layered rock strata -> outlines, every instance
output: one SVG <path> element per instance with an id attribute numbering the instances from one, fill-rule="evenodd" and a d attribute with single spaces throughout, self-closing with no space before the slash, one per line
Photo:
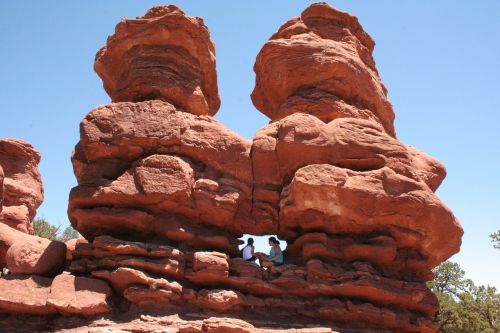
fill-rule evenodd
<path id="1" fill-rule="evenodd" d="M 187 303 L 192 311 L 221 313 L 246 319 L 259 318 L 270 321 L 269 311 L 273 312 L 274 321 L 284 322 L 302 317 L 302 321 L 307 322 L 307 318 L 313 322 L 340 329 L 345 325 L 353 329 L 361 330 L 379 327 L 412 332 L 430 332 L 436 327 L 428 317 L 436 311 L 437 299 L 422 283 L 403 281 L 383 276 L 379 268 L 364 258 L 340 263 L 322 259 L 308 259 L 305 264 L 287 264 L 274 271 L 270 279 L 264 278 L 260 268 L 256 265 L 220 252 L 180 252 L 177 248 L 150 243 L 120 241 L 107 236 L 95 237 L 93 244 L 78 245 L 71 269 L 76 274 L 91 273 L 92 277 L 107 280 L 115 291 L 140 308 L 175 307 L 182 311 Z M 339 318 L 343 318 L 344 324 L 339 323 Z"/>
<path id="2" fill-rule="evenodd" d="M 107 283 L 101 280 L 64 274 L 59 275 L 53 279 L 36 275 L 13 274 L 0 278 L 0 289 L 3 291 L 0 294 L 0 312 L 4 311 L 27 315 L 49 315 L 56 314 L 89 316 L 101 314 L 109 312 L 111 300 L 111 290 Z M 23 331 L 22 327 L 19 331 Z M 46 327 L 42 330 L 46 331 Z"/>
<path id="3" fill-rule="evenodd" d="M 97 53 L 94 68 L 103 81 L 105 89 L 114 102 L 151 100 L 156 99 L 168 101 L 191 113 L 199 115 L 214 115 L 218 110 L 220 103 L 217 86 L 217 79 L 215 65 L 215 49 L 207 28 L 201 18 L 186 16 L 176 5 L 153 7 L 144 16 L 133 19 L 124 19 L 116 26 L 115 34 L 109 37 L 105 46 Z"/>
<path id="4" fill-rule="evenodd" d="M 29 143 L 16 139 L 0 139 L 0 268 L 3 272 L 0 276 L 0 312 L 5 312 L 30 315 L 77 314 L 91 315 L 108 312 L 110 308 L 108 303 L 111 290 L 105 281 L 74 276 L 67 274 L 59 275 L 64 269 L 66 258 L 66 244 L 33 235 L 32 221 L 43 199 L 43 189 L 38 166 L 40 155 Z M 2 324 L 2 330 L 13 328 Z"/>
<path id="5" fill-rule="evenodd" d="M 33 233 L 32 221 L 36 214 L 36 210 L 41 204 L 43 200 L 43 189 L 41 176 L 38 170 L 38 165 L 40 161 L 40 154 L 30 143 L 17 139 L 0 139 L 0 222 L 25 233 Z"/>
<path id="6" fill-rule="evenodd" d="M 308 283 L 319 284 L 339 274 L 339 268 L 355 264 L 353 271 L 370 271 L 378 285 L 372 288 L 378 292 L 364 291 L 356 295 L 344 294 L 349 300 L 368 301 L 373 306 L 390 305 L 391 309 L 403 309 L 414 312 L 419 319 L 403 319 L 401 328 L 380 318 L 368 325 L 391 330 L 429 332 L 437 330 L 431 319 L 438 308 L 438 302 L 423 283 L 433 278 L 431 270 L 458 250 L 463 231 L 455 217 L 434 193 L 445 177 L 445 169 L 438 161 L 410 146 L 400 143 L 395 137 L 392 108 L 386 97 L 386 90 L 380 80 L 371 54 L 374 44 L 355 18 L 321 3 L 312 5 L 298 17 L 287 22 L 268 41 L 259 54 L 255 65 L 256 83 L 252 98 L 257 107 L 273 121 L 257 133 L 252 146 L 252 157 L 254 180 L 253 216 L 260 220 L 267 219 L 278 225 L 278 235 L 289 243 L 286 253 L 289 263 L 319 266 L 317 278 L 307 278 Z M 403 295 L 405 290 L 411 298 L 409 302 L 393 297 Z M 364 286 L 372 285 L 368 278 L 359 278 Z M 385 296 L 377 297 L 387 286 L 392 286 Z M 340 289 L 347 288 L 348 283 L 342 281 Z M 357 320 L 370 322 L 369 316 Z M 417 294 L 419 289 L 423 295 L 413 299 Z M 343 320 L 351 321 L 348 314 Z"/>
<path id="7" fill-rule="evenodd" d="M 74 170 L 80 185 L 72 190 L 70 197 L 69 215 L 75 228 L 88 238 L 104 233 L 116 236 L 133 234 L 134 239 L 162 238 L 186 246 L 196 246 L 200 245 L 234 254 L 238 252 L 236 237 L 242 233 L 246 225 L 251 226 L 252 169 L 249 156 L 251 143 L 227 129 L 210 117 L 193 115 L 176 109 L 172 104 L 159 101 L 147 101 L 135 103 L 116 103 L 99 107 L 88 114 L 81 125 L 81 139 L 73 156 Z"/>
<path id="8" fill-rule="evenodd" d="M 80 124 L 80 140 L 71 159 L 79 185 L 71 191 L 68 213 L 73 225 L 89 242 L 76 244 L 70 269 L 76 274 L 106 280 L 117 294 L 139 309 L 156 308 L 215 314 L 275 324 L 295 322 L 298 326 L 319 325 L 349 332 L 391 331 L 408 332 L 436 332 L 432 318 L 440 305 L 424 283 L 432 277 L 431 269 L 459 250 L 462 229 L 453 215 L 434 193 L 446 175 L 445 169 L 437 160 L 395 139 L 393 110 L 372 58 L 374 43 L 354 17 L 322 3 L 313 5 L 281 27 L 264 46 L 255 63 L 256 85 L 252 98 L 256 107 L 271 118 L 271 123 L 259 131 L 251 142 L 232 132 L 211 117 L 218 108 L 214 48 L 202 19 L 187 17 L 175 6 L 154 7 L 143 17 L 121 22 L 105 47 L 97 54 L 95 67 L 114 103 L 93 109 Z M 285 265 L 272 269 L 269 276 L 254 264 L 239 259 L 238 238 L 245 234 L 276 234 L 290 245 L 285 252 Z"/>
<path id="9" fill-rule="evenodd" d="M 15 274 L 33 274 L 45 276 L 52 276 L 60 272 L 64 268 L 66 247 L 63 243 L 49 240 L 32 235 L 34 231 L 32 224 L 37 209 L 43 201 L 43 188 L 40 174 L 38 170 L 38 165 L 40 161 L 40 154 L 30 143 L 17 139 L 0 139 L 0 269 L 5 268 Z"/>
<path id="10" fill-rule="evenodd" d="M 363 30 L 356 17 L 334 9 L 325 3 L 318 3 L 310 6 L 298 17 L 293 18 L 284 24 L 266 43 L 258 55 L 254 68 L 256 75 L 256 84 L 252 96 L 252 100 L 257 108 L 273 120 L 277 120 L 297 112 L 310 114 L 325 122 L 342 117 L 365 119 L 380 123 L 391 136 L 395 135 L 393 122 L 394 114 L 392 107 L 387 98 L 387 91 L 380 79 L 372 54 L 375 44 L 371 37 Z"/>

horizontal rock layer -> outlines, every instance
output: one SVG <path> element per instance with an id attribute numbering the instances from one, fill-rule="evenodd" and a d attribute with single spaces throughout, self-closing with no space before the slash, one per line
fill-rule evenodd
<path id="1" fill-rule="evenodd" d="M 409 282 L 392 277 L 365 261 L 339 262 L 335 264 L 324 262 L 319 259 L 308 259 L 304 265 L 286 264 L 274 269 L 268 280 L 257 265 L 219 252 L 182 252 L 170 247 L 146 243 L 121 241 L 107 236 L 100 236 L 95 238 L 93 243 L 77 245 L 70 269 L 76 274 L 89 273 L 94 277 L 108 281 L 115 291 L 142 308 L 160 308 L 168 305 L 179 306 L 190 304 L 202 311 L 209 310 L 226 313 L 252 313 L 263 316 L 274 311 L 286 311 L 297 316 L 337 322 L 338 315 L 343 312 L 350 313 L 345 320 L 350 323 L 357 322 L 368 327 L 384 316 L 389 316 L 388 326 L 410 332 L 425 331 L 435 326 L 427 318 L 437 311 L 437 300 L 422 281 Z M 373 317 L 353 316 L 354 312 L 372 309 Z M 305 310 L 319 306 L 326 310 L 318 312 Z M 416 323 L 410 330 L 407 326 L 408 322 Z"/>
<path id="2" fill-rule="evenodd" d="M 23 318 L 15 317 L 5 318 L 2 323 L 10 327 L 22 327 L 27 332 L 48 330 L 55 333 L 64 333 L 71 329 L 75 332 L 112 333 L 138 332 L 147 333 L 169 332 L 176 333 L 200 333 L 204 332 L 219 333 L 331 333 L 338 333 L 330 328 L 323 327 L 319 324 L 304 328 L 296 329 L 297 322 L 284 321 L 277 326 L 275 322 L 259 320 L 243 320 L 229 317 L 212 315 L 201 317 L 195 314 L 179 315 L 180 314 L 154 315 L 144 314 L 136 317 L 114 315 L 116 316 L 90 320 L 86 318 L 66 317 L 50 322 L 39 317 L 40 321 L 33 320 L 27 321 Z M 354 331 L 350 332 L 362 332 L 358 330 Z"/>
<path id="3" fill-rule="evenodd" d="M 255 106 L 274 121 L 297 112 L 310 114 L 326 122 L 339 118 L 359 118 L 368 119 L 380 123 L 390 136 L 395 136 L 393 123 L 394 117 L 392 106 L 387 98 L 387 91 L 378 74 L 372 54 L 375 43 L 363 29 L 356 18 L 333 8 L 324 3 L 318 3 L 308 7 L 301 15 L 288 21 L 267 41 L 258 55 L 254 67 L 256 75 L 256 84 L 251 96 Z"/>
<path id="4" fill-rule="evenodd" d="M 220 105 L 215 67 L 215 49 L 202 18 L 186 16 L 176 5 L 153 7 L 144 16 L 133 19 L 124 19 L 116 26 L 114 34 L 108 38 L 106 45 L 97 53 L 94 68 L 103 81 L 105 89 L 114 102 L 139 101 L 158 99 L 170 102 L 193 114 L 202 115 L 215 115 Z"/>
<path id="5" fill-rule="evenodd" d="M 320 230 L 332 236 L 353 234 L 358 238 L 370 234 L 390 235 L 395 240 L 398 251 L 415 251 L 421 258 L 425 272 L 456 251 L 461 233 L 460 227 L 452 214 L 433 193 L 445 176 L 445 169 L 439 162 L 409 146 L 404 145 L 386 134 L 376 123 L 358 119 L 338 119 L 326 124 L 311 115 L 295 114 L 267 126 L 256 135 L 253 144 L 226 129 L 213 119 L 178 112 L 171 104 L 158 101 L 138 103 L 118 103 L 100 107 L 91 112 L 82 123 L 81 139 L 73 157 L 73 165 L 80 185 L 73 189 L 70 196 L 69 215 L 75 228 L 88 238 L 104 234 L 127 238 L 130 233 L 141 239 L 160 238 L 172 245 L 221 251 L 233 255 L 237 254 L 238 236 L 244 233 L 257 234 L 278 234 L 291 243 L 302 233 Z M 444 248 L 440 240 L 443 234 L 453 236 Z M 365 197 L 380 198 L 375 201 L 365 201 Z M 355 229 L 350 221 L 356 221 Z"/>
<path id="6" fill-rule="evenodd" d="M 59 275 L 53 279 L 34 275 L 9 275 L 0 279 L 0 311 L 4 311 L 32 315 L 46 315 L 59 313 L 67 315 L 72 314 L 87 316 L 106 313 L 110 311 L 109 298 L 111 291 L 107 283 L 101 280 L 81 277 L 76 277 L 68 274 Z"/>
<path id="7" fill-rule="evenodd" d="M 0 139 L 0 222 L 25 233 L 33 233 L 32 221 L 36 214 L 36 210 L 41 204 L 43 200 L 43 189 L 41 176 L 38 170 L 38 165 L 40 161 L 40 153 L 34 149 L 32 145 L 22 140 L 14 139 Z"/>
<path id="8" fill-rule="evenodd" d="M 99 107 L 89 113 L 81 124 L 81 139 L 73 156 L 73 165 L 79 184 L 70 194 L 69 215 L 74 227 L 92 242 L 77 245 L 70 268 L 76 274 L 86 274 L 108 281 L 116 292 L 138 307 L 156 308 L 160 303 L 178 307 L 189 303 L 198 309 L 240 315 L 245 312 L 262 317 L 274 311 L 287 311 L 305 320 L 327 320 L 331 325 L 370 327 L 384 321 L 383 327 L 408 332 L 433 331 L 432 317 L 438 308 L 437 300 L 423 283 L 432 278 L 431 268 L 457 251 L 462 231 L 452 212 L 433 194 L 445 176 L 445 169 L 439 162 L 411 147 L 400 143 L 375 122 L 365 119 L 341 118 L 325 123 L 311 115 L 296 113 L 270 124 L 258 132 L 252 143 L 229 131 L 210 117 L 192 115 L 178 110 L 171 104 L 159 101 L 116 103 Z M 268 281 L 258 266 L 236 259 L 242 233 L 259 234 L 277 234 L 290 245 L 285 255 L 286 263 Z M 320 307 L 320 311 L 308 312 L 304 309 Z"/>

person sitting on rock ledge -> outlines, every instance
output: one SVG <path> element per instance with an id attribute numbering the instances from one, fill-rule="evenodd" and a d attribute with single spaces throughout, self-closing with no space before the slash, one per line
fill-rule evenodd
<path id="1" fill-rule="evenodd" d="M 248 238 L 247 243 L 247 244 L 242 250 L 242 256 L 244 260 L 251 262 L 253 262 L 257 259 L 254 252 L 255 250 L 254 243 L 254 239 L 252 238 Z"/>
<path id="2" fill-rule="evenodd" d="M 262 253 L 256 253 L 256 256 L 259 260 L 260 266 L 264 268 L 269 268 L 273 266 L 280 266 L 284 264 L 284 259 L 282 251 L 280 247 L 280 242 L 274 237 L 269 237 L 268 241 L 271 248 L 269 255 Z"/>

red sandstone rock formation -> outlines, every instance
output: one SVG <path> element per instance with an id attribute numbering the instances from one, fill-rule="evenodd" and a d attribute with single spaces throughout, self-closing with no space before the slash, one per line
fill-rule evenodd
<path id="1" fill-rule="evenodd" d="M 111 291 L 106 282 L 96 279 L 81 277 L 77 277 L 67 274 L 60 274 L 55 279 L 33 275 L 10 275 L 0 279 L 0 310 L 9 312 L 32 315 L 39 315 L 58 314 L 69 315 L 74 314 L 88 316 L 105 313 L 110 310 L 109 303 L 109 298 Z M 21 326 L 25 329 L 26 322 Z"/>
<path id="2" fill-rule="evenodd" d="M 369 35 L 363 30 L 356 17 L 337 10 L 324 3 L 318 3 L 310 6 L 302 12 L 301 16 L 289 20 L 268 40 L 258 55 L 254 68 L 256 75 L 256 85 L 251 97 L 256 107 L 274 121 L 297 112 L 311 114 L 326 122 L 343 117 L 367 119 L 380 123 L 391 136 L 395 136 L 393 123 L 394 115 L 391 104 L 387 99 L 387 90 L 380 80 L 372 54 L 375 44 Z"/>
<path id="3" fill-rule="evenodd" d="M 110 311 L 110 307 L 108 303 L 111 294 L 111 290 L 107 283 L 101 280 L 83 277 L 77 277 L 67 274 L 61 274 L 54 278 L 51 285 L 50 293 L 47 299 L 47 304 L 55 309 L 62 314 L 91 315 L 106 313 Z"/>
<path id="4" fill-rule="evenodd" d="M 39 276 L 17 275 L 12 275 L 0 278 L 0 289 L 3 291 L 0 294 L 0 309 L 6 311 L 25 314 L 38 314 L 43 315 L 56 313 L 55 309 L 47 305 L 47 301 L 50 291 L 51 279 L 49 278 Z"/>
<path id="5" fill-rule="evenodd" d="M 217 86 L 215 63 L 215 49 L 207 28 L 201 18 L 186 16 L 178 7 L 172 5 L 154 7 L 141 17 L 123 20 L 116 26 L 115 34 L 109 37 L 105 46 L 97 54 L 94 68 L 104 82 L 104 87 L 114 102 L 133 101 L 133 102 L 156 99 L 168 101 L 188 112 L 199 115 L 214 115 L 218 110 L 220 103 Z"/>
<path id="6" fill-rule="evenodd" d="M 183 320 L 178 317 L 144 317 L 121 324 L 120 329 L 152 330 L 161 322 L 175 331 L 212 332 L 259 332 L 258 326 L 277 328 L 317 327 L 309 332 L 436 332 L 432 318 L 440 305 L 424 283 L 432 277 L 431 269 L 459 250 L 462 229 L 453 215 L 434 193 L 445 176 L 445 169 L 437 160 L 395 139 L 392 110 L 371 55 L 375 44 L 353 17 L 322 3 L 309 6 L 300 16 L 284 24 L 263 47 L 256 60 L 256 85 L 252 98 L 257 108 L 273 119 L 249 142 L 211 118 L 218 108 L 214 48 L 202 19 L 187 17 L 175 6 L 154 7 L 144 17 L 120 22 L 104 48 L 97 54 L 95 67 L 114 103 L 95 108 L 85 117 L 80 128 L 80 139 L 71 158 L 78 184 L 71 192 L 68 213 L 73 225 L 89 242 L 76 242 L 69 269 L 74 275 L 59 275 L 53 280 L 41 278 L 16 278 L 0 282 L 2 288 L 38 287 L 34 305 L 23 297 L 0 297 L 0 308 L 15 312 L 96 314 L 110 311 L 109 283 L 122 310 L 130 305 L 132 313 L 158 311 L 219 318 Z M 256 265 L 238 258 L 238 238 L 243 234 L 277 234 L 288 243 L 284 265 L 265 273 Z M 98 326 L 118 327 L 110 322 Z"/>
<path id="7" fill-rule="evenodd" d="M 4 188 L 3 190 L 4 176 L 5 178 L 4 173 L 2 166 L 0 164 L 0 213 L 2 212 L 3 206 L 3 194 Z"/>
<path id="8" fill-rule="evenodd" d="M 34 149 L 32 145 L 24 141 L 15 139 L 0 139 L 0 268 L 8 268 L 12 273 L 21 274 L 53 275 L 62 270 L 65 261 L 64 256 L 66 249 L 63 243 L 57 242 L 31 235 L 33 232 L 32 221 L 43 199 L 43 190 L 40 173 L 38 171 L 38 164 L 40 160 L 40 154 Z"/>
<path id="9" fill-rule="evenodd" d="M 52 275 L 59 273 L 63 269 L 66 255 L 66 247 L 64 243 L 26 234 L 0 223 L 0 268 L 7 267 L 12 273 L 23 274 Z"/>
<path id="10" fill-rule="evenodd" d="M 36 210 L 43 201 L 43 189 L 40 174 L 38 170 L 38 164 L 40 160 L 40 153 L 34 149 L 32 145 L 24 141 L 16 139 L 0 139 L 0 166 L 3 171 L 0 176 L 1 198 L 0 222 L 26 233 L 32 233 L 33 231 L 31 223 L 36 214 Z"/>
<path id="11" fill-rule="evenodd" d="M 193 115 L 177 110 L 172 104 L 158 101 L 133 103 L 116 103 L 100 107 L 90 112 L 81 124 L 81 140 L 76 149 L 73 158 L 74 170 L 80 185 L 72 190 L 70 197 L 69 215 L 75 227 L 88 239 L 101 234 L 124 236 L 133 232 L 136 239 L 147 239 L 153 236 L 183 243 L 188 246 L 200 245 L 236 254 L 238 242 L 235 237 L 243 232 L 244 227 L 253 223 L 250 218 L 251 208 L 252 172 L 249 154 L 251 143 L 230 131 L 210 117 Z"/>

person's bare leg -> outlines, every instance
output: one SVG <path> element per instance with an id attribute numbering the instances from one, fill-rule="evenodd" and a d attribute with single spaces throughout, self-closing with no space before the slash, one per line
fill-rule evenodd
<path id="1" fill-rule="evenodd" d="M 272 265 L 272 261 L 267 260 L 263 259 L 261 262 L 262 271 L 262 276 L 264 280 L 269 280 L 270 277 L 269 270 Z"/>
<path id="2" fill-rule="evenodd" d="M 273 262 L 269 260 L 264 260 L 266 259 L 262 260 L 262 267 L 267 268 L 271 267 L 273 264 Z"/>
<path id="3" fill-rule="evenodd" d="M 262 269 L 263 266 L 262 263 L 263 259 L 260 253 L 255 253 L 254 255 L 257 259 L 258 261 L 258 263 Z"/>
<path id="4" fill-rule="evenodd" d="M 257 254 L 256 257 L 258 260 L 260 266 L 261 268 L 265 267 L 263 266 L 263 262 L 266 261 L 262 258 L 263 257 Z"/>

